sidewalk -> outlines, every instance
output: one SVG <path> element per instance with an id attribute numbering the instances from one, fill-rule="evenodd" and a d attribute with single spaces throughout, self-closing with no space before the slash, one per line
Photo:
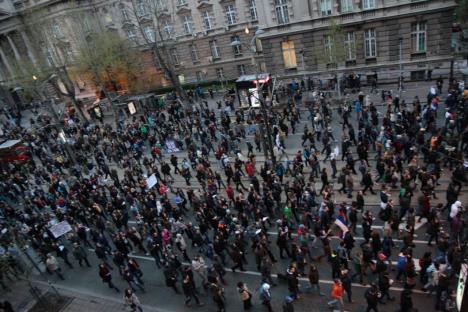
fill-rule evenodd
<path id="1" fill-rule="evenodd" d="M 121 299 L 99 295 L 99 297 L 91 292 L 78 292 L 65 286 L 57 285 L 53 285 L 60 295 L 61 299 L 65 299 L 65 304 L 57 309 L 54 306 L 46 308 L 47 311 L 74 312 L 108 312 L 129 311 L 131 308 L 124 306 L 123 293 L 121 293 Z M 37 297 L 33 296 L 27 281 L 23 280 L 10 282 L 11 292 L 6 292 L 2 291 L 0 294 L 0 301 L 8 301 L 12 304 L 14 311 L 45 311 L 43 307 L 38 303 Z M 32 280 L 32 286 L 36 287 L 45 300 L 53 302 L 52 298 L 54 293 L 47 282 L 36 280 Z M 172 311 L 142 305 L 145 311 L 162 312 L 174 312 Z"/>

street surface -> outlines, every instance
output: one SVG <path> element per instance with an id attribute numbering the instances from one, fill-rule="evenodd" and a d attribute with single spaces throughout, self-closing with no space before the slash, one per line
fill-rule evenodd
<path id="1" fill-rule="evenodd" d="M 132 255 L 139 263 L 142 269 L 146 292 L 136 291 L 145 311 L 175 312 L 182 311 L 218 311 L 212 300 L 212 295 L 201 287 L 201 282 L 196 275 L 195 280 L 200 299 L 207 305 L 201 307 L 185 307 L 184 297 L 166 286 L 162 269 L 158 269 L 152 257 L 140 252 L 135 247 Z M 91 267 L 80 267 L 70 254 L 70 258 L 74 268 L 70 270 L 59 258 L 65 279 L 60 281 L 56 276 L 46 275 L 58 290 L 74 292 L 83 296 L 94 296 L 101 297 L 113 303 L 122 302 L 122 292 L 117 293 L 101 282 L 97 267 L 100 262 L 95 255 L 92 248 L 88 248 Z M 260 303 L 258 289 L 260 288 L 261 274 L 257 269 L 252 249 L 247 248 L 247 258 L 248 264 L 244 265 L 246 271 L 231 272 L 232 261 L 227 259 L 225 279 L 227 283 L 224 287 L 226 302 L 226 311 L 243 311 L 236 286 L 237 282 L 244 281 L 253 292 L 253 311 L 266 311 L 265 307 Z M 330 299 L 330 292 L 333 281 L 330 265 L 325 258 L 320 261 L 310 261 L 319 268 L 321 290 L 326 296 L 320 296 L 314 291 L 309 291 L 307 275 L 300 278 L 300 298 L 294 302 L 295 311 L 328 311 L 327 303 Z M 288 292 L 287 282 L 276 278 L 276 273 L 284 274 L 289 263 L 289 259 L 280 259 L 276 241 L 278 229 L 274 221 L 268 228 L 271 251 L 278 262 L 273 266 L 273 275 L 276 285 L 271 290 L 273 311 L 282 311 L 282 303 Z M 348 303 L 346 293 L 344 297 L 344 311 L 365 312 L 367 304 L 364 295 L 370 283 L 378 277 L 369 272 L 364 279 L 365 285 L 353 282 L 352 297 L 355 303 Z M 285 151 L 291 161 L 294 156 L 301 148 L 304 125 L 311 129 L 308 112 L 303 106 L 300 123 L 296 125 L 296 133 L 287 135 Z M 427 219 L 422 219 L 415 227 L 413 256 L 418 270 L 418 261 L 426 251 L 431 251 L 435 256 L 436 248 L 427 246 Z M 373 224 L 373 229 L 383 231 L 384 222 L 377 217 L 380 209 L 380 200 L 379 196 L 380 184 L 374 186 L 375 195 L 367 193 L 365 197 L 365 209 L 371 211 L 376 218 Z M 420 311 L 434 311 L 435 295 L 429 295 L 421 291 L 419 279 L 413 295 L 414 306 Z M 436 199 L 432 199 L 431 205 L 435 206 L 439 203 L 445 204 L 445 192 L 452 173 L 444 167 L 439 182 L 435 189 Z M 409 109 L 415 94 L 424 102 L 430 84 L 421 83 L 417 85 L 408 84 L 408 90 L 403 93 L 403 98 L 407 101 Z M 404 285 L 397 282 L 392 287 L 390 293 L 396 300 L 379 306 L 379 311 L 390 312 L 399 310 L 400 293 Z M 331 145 L 338 146 L 341 153 L 341 118 L 334 108 L 331 125 L 333 136 L 339 141 Z M 334 199 L 336 203 L 346 202 L 350 205 L 351 201 L 345 194 L 338 193 L 339 185 L 335 178 L 334 183 Z M 114 284 L 122 290 L 129 286 L 120 278 L 115 266 L 112 272 Z M 362 233 L 361 218 L 359 213 L 355 250 L 360 249 L 359 245 L 364 239 Z M 175 174 L 172 189 L 187 189 L 184 179 L 179 175 Z M 388 107 L 380 105 L 380 94 L 370 96 L 382 116 Z M 394 235 L 396 245 L 392 253 L 392 264 L 396 264 L 399 248 L 403 243 Z M 311 249 L 312 258 L 322 254 L 322 244 L 317 240 Z M 464 185 L 458 200 L 465 204 L 468 202 L 468 187 Z M 192 246 L 186 237 L 188 247 L 187 254 L 191 259 L 198 254 L 198 248 Z M 213 168 L 224 174 L 219 167 L 219 162 L 211 151 L 209 158 Z M 375 178 L 375 152 L 369 150 L 369 162 Z M 330 175 L 331 171 L 330 161 L 323 162 L 324 155 L 319 155 L 321 169 L 325 167 Z M 263 152 L 256 152 L 257 171 L 264 162 Z M 444 103 L 439 107 L 438 126 L 444 122 Z M 39 287 L 47 284 L 42 277 L 34 273 L 33 278 Z M 391 197 L 398 206 L 399 188 L 391 189 Z M 122 179 L 123 173 L 120 167 L 110 162 L 110 169 L 115 168 Z M 89 308 L 95 311 L 107 311 L 104 304 Z M 336 235 L 332 239 L 332 250 L 337 247 L 340 239 Z M 351 112 L 350 121 L 357 130 L 356 114 Z M 200 185 L 195 178 L 191 178 L 192 189 L 199 189 Z M 186 155 L 186 150 L 175 153 L 180 162 Z M 27 124 L 32 113 L 27 111 L 24 115 L 23 121 Z M 338 171 L 346 164 L 337 156 Z M 355 188 L 359 189 L 359 174 L 354 176 Z M 314 181 L 318 192 L 321 187 L 320 177 Z M 207 101 L 210 108 L 216 108 L 215 99 Z M 242 153 L 247 154 L 247 147 L 245 141 L 241 144 Z M 136 220 L 132 217 L 129 226 L 138 226 Z M 243 185 L 249 185 L 248 177 L 242 177 Z M 396 270 L 390 270 L 390 278 L 395 279 Z M 247 135 L 246 141 L 253 143 L 253 135 Z M 414 206 L 420 190 L 414 193 L 413 201 Z M 150 149 L 147 145 L 144 152 L 150 158 Z M 304 175 L 308 176 L 310 168 L 305 166 Z M 357 99 L 357 94 L 349 95 L 352 100 Z M 317 146 L 321 151 L 322 143 L 317 141 Z M 356 159 L 355 147 L 351 148 Z M 322 197 L 318 197 L 316 202 L 320 203 Z M 443 212 L 444 221 L 448 212 Z M 191 212 L 188 219 L 194 220 Z M 169 161 L 169 155 L 165 155 L 165 159 Z M 210 260 L 204 257 L 209 266 Z M 224 189 L 219 192 L 225 196 Z M 446 230 L 448 224 L 442 223 Z M 79 311 L 79 308 L 67 311 Z M 351 273 L 354 271 L 350 262 Z M 178 286 L 181 290 L 179 278 Z"/>

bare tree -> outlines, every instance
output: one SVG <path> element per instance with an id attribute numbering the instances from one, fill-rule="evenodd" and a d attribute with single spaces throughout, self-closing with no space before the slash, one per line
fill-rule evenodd
<path id="1" fill-rule="evenodd" d="M 33 51 L 30 52 L 34 55 L 34 60 L 24 61 L 17 64 L 16 77 L 27 90 L 29 88 L 36 89 L 39 81 L 44 81 L 54 76 L 55 78 L 49 82 L 55 82 L 59 88 L 71 101 L 80 118 L 85 118 L 81 107 L 76 99 L 75 86 L 70 76 L 68 71 L 71 61 L 71 46 L 64 35 L 56 25 L 57 21 L 51 19 L 46 12 L 39 7 L 32 7 L 21 12 L 19 16 L 23 24 L 23 29 L 28 35 Z"/>
<path id="2" fill-rule="evenodd" d="M 151 37 L 146 34 L 140 19 L 139 10 L 134 0 L 131 0 L 132 7 L 139 29 L 146 44 L 150 49 L 153 63 L 156 69 L 161 69 L 164 73 L 171 83 L 177 95 L 182 99 L 187 99 L 187 95 L 181 84 L 174 65 L 170 51 L 174 46 L 173 31 L 169 28 L 163 29 L 162 21 L 174 22 L 174 10 L 175 6 L 171 0 L 169 0 L 171 8 L 168 8 L 168 1 L 155 1 L 151 0 L 143 2 L 143 3 L 147 4 L 150 9 L 151 24 L 154 31 L 154 36 Z"/>

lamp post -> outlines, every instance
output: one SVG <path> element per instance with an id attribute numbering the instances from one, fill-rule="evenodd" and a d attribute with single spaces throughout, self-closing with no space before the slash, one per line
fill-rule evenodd
<path id="1" fill-rule="evenodd" d="M 402 85 L 403 81 L 402 62 L 402 53 L 403 37 L 399 37 L 399 79 L 398 77 L 399 85 L 398 84 L 399 99 L 401 100 Z"/>
<path id="2" fill-rule="evenodd" d="M 255 67 L 256 85 L 258 99 L 260 103 L 260 107 L 262 115 L 263 121 L 263 127 L 261 127 L 262 133 L 263 138 L 264 136 L 266 148 L 264 148 L 265 160 L 266 161 L 270 158 L 273 168 L 274 169 L 276 165 L 276 159 L 274 153 L 273 146 L 271 129 L 269 123 L 269 118 L 267 112 L 266 104 L 263 96 L 263 92 L 260 87 L 260 83 L 258 75 L 259 65 L 255 58 L 255 54 L 257 53 L 257 46 L 256 44 L 258 36 L 264 33 L 264 30 L 258 29 L 255 33 L 251 40 L 250 44 L 250 48 L 252 53 L 251 59 L 252 63 Z M 248 28 L 246 28 L 244 33 L 249 34 L 250 32 Z"/>

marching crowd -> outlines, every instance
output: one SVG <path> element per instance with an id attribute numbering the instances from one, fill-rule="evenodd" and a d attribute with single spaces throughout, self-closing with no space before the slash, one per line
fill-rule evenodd
<path id="1" fill-rule="evenodd" d="M 441 101 L 440 95 L 430 93 L 426 99 L 415 98 L 411 104 L 397 98 L 385 98 L 383 114 L 360 92 L 352 103 L 347 101 L 337 109 L 331 106 L 328 99 L 319 95 L 301 104 L 293 100 L 267 112 L 268 124 L 259 111 L 234 109 L 234 96 L 212 109 L 205 100 L 186 107 L 178 100 L 116 125 L 86 122 L 71 115 L 63 127 L 52 124 L 36 129 L 5 126 L 4 131 L 11 138 L 21 138 L 31 149 L 31 158 L 23 164 L 2 164 L 0 175 L 2 247 L 0 284 L 7 291 L 7 280 L 24 272 L 18 247 L 30 246 L 43 261 L 49 273 L 65 280 L 63 267 L 90 266 L 91 254 L 99 260 L 97 275 L 115 292 L 121 291 L 113 282 L 118 274 L 128 287 L 123 292 L 125 302 L 134 311 L 143 309 L 136 293 L 150 291 L 145 284 L 145 276 L 134 254 L 152 256 L 157 269 L 162 270 L 166 285 L 185 297 L 185 305 L 205 305 L 201 298 L 208 294 L 220 312 L 230 307 L 224 292 L 227 266 L 232 272 L 245 271 L 246 262 L 253 260 L 261 277 L 257 293 L 266 310 L 273 311 L 271 289 L 278 283 L 287 283 L 289 292 L 283 301 L 283 311 L 294 311 L 294 302 L 304 296 L 299 277 L 308 278 L 308 289 L 324 297 L 319 281 L 323 274 L 318 268 L 324 259 L 330 266 L 333 283 L 329 307 L 344 310 L 345 300 L 353 303 L 353 282 L 369 286 L 365 293 L 368 311 L 378 311 L 379 305 L 396 299 L 390 289 L 395 282 L 401 285 L 400 312 L 413 311 L 412 292 L 417 287 L 435 295 L 435 310 L 454 311 L 453 282 L 466 256 L 466 212 L 461 194 L 463 186 L 467 184 L 465 158 L 468 154 L 468 91 L 454 89 Z M 435 244 L 417 263 L 413 257 L 415 223 L 427 219 L 428 246 Z M 243 281 L 235 281 L 244 310 L 251 309 L 254 292 Z M 444 204 L 433 204 L 437 197 L 436 187 L 445 167 L 450 171 Z M 63 220 L 73 229 L 57 239 L 49 228 Z M 378 195 L 380 206 L 374 215 L 366 203 L 367 192 Z M 276 158 L 257 162 L 257 155 L 269 146 L 273 144 Z M 288 137 L 298 132 L 303 128 L 302 146 L 291 146 Z M 265 137 L 261 130 L 266 123 L 271 126 L 271 138 Z M 384 223 L 383 231 L 372 228 L 377 219 Z M 284 271 L 275 265 L 287 258 L 288 264 Z M 66 147 L 59 136 L 62 127 L 68 140 Z M 339 119 L 340 136 L 332 133 Z M 149 188 L 148 178 L 153 176 L 157 182 Z M 292 157 L 285 149 L 299 149 Z M 343 192 L 348 200 L 336 200 Z M 397 253 L 396 266 L 390 260 Z M 364 237 L 358 244 L 357 233 Z"/>

